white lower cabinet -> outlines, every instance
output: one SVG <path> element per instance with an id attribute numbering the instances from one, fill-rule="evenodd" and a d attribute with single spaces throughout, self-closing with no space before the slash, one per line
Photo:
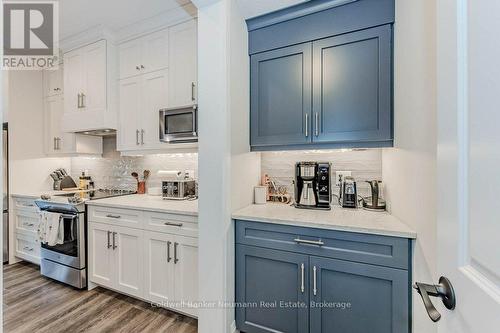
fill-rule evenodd
<path id="1" fill-rule="evenodd" d="M 145 298 L 149 300 L 176 310 L 189 315 L 197 316 L 196 308 L 194 304 L 198 299 L 198 243 L 196 238 L 153 232 L 146 232 L 146 240 L 145 244 L 146 258 L 145 280 L 146 284 L 146 293 Z"/>
<path id="2" fill-rule="evenodd" d="M 89 276 L 91 281 L 102 286 L 107 287 L 141 298 L 143 297 L 143 269 L 142 265 L 143 261 L 143 231 L 136 229 L 90 222 L 89 225 Z"/>
<path id="3" fill-rule="evenodd" d="M 101 215 L 126 216 L 126 210 L 121 210 L 120 215 L 116 214 L 116 209 L 112 208 L 106 213 L 107 207 L 89 207 L 89 280 L 96 284 L 143 299 L 191 316 L 197 316 L 197 310 L 193 304 L 198 301 L 198 241 L 196 237 L 188 237 L 183 223 L 176 223 L 177 229 L 171 229 L 171 219 L 182 220 L 189 224 L 194 224 L 195 217 L 187 217 L 133 210 L 129 215 L 137 216 L 137 223 L 133 228 L 119 225 L 119 219 L 94 221 L 93 217 Z M 158 227 L 152 228 L 147 221 L 153 215 L 157 221 L 162 220 L 167 232 L 157 232 Z"/>
<path id="4" fill-rule="evenodd" d="M 9 225 L 14 226 L 14 253 L 15 257 L 40 265 L 40 259 L 41 245 L 39 241 L 37 232 L 40 221 L 39 213 L 33 198 L 18 197 L 14 196 L 13 199 L 13 206 L 8 218 L 14 221 Z"/>

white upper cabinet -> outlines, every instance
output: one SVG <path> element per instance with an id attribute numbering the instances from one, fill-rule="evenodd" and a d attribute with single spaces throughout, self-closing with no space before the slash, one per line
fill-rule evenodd
<path id="1" fill-rule="evenodd" d="M 44 97 L 48 97 L 63 94 L 63 71 L 60 65 L 58 70 L 48 70 L 44 71 L 43 77 L 44 83 L 43 81 L 44 87 Z"/>
<path id="2" fill-rule="evenodd" d="M 120 108 L 118 138 L 118 150 L 123 151 L 131 151 L 149 149 L 162 149 L 162 144 L 159 139 L 158 125 L 159 117 L 159 109 L 167 107 L 168 100 L 168 70 L 165 69 L 142 75 L 120 80 Z"/>
<path id="3" fill-rule="evenodd" d="M 191 105 L 196 103 L 197 97 L 197 20 L 192 20 L 181 24 L 170 27 L 169 32 L 169 74 L 170 78 L 169 103 L 169 107 L 175 107 Z"/>
<path id="4" fill-rule="evenodd" d="M 71 51 L 64 54 L 64 101 L 63 130 L 69 132 L 77 132 L 100 129 L 116 129 L 117 122 L 116 105 L 117 89 L 116 85 L 117 65 L 118 60 L 116 56 L 115 47 L 104 39 Z"/>
<path id="5" fill-rule="evenodd" d="M 121 44 L 119 47 L 120 67 L 120 79 L 128 78 L 137 75 L 148 73 L 159 70 L 164 69 L 168 67 L 168 36 L 169 38 L 168 29 L 166 29 Z"/>
<path id="6" fill-rule="evenodd" d="M 102 154 L 102 138 L 98 137 L 64 132 L 62 129 L 62 121 L 64 114 L 64 97 L 62 94 L 62 86 L 57 83 L 57 76 L 62 78 L 63 68 L 61 65 L 57 71 L 48 70 L 43 72 L 44 82 L 44 91 L 47 95 L 44 99 L 44 112 L 45 154 L 53 156 L 57 155 L 80 154 L 87 154 L 98 155 Z M 61 86 L 60 90 L 55 90 L 54 87 Z M 52 94 L 56 91 L 60 93 Z"/>

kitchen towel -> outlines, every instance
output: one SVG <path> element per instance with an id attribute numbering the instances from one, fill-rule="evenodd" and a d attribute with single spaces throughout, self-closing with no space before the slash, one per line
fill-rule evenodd
<path id="1" fill-rule="evenodd" d="M 41 243 L 45 243 L 50 246 L 64 243 L 64 221 L 60 213 L 47 212 L 45 211 L 41 213 L 41 220 L 38 232 Z"/>

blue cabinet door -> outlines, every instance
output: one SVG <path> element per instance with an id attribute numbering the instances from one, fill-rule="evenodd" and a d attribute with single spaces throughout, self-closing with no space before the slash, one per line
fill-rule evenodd
<path id="1" fill-rule="evenodd" d="M 236 319 L 237 327 L 240 331 L 248 333 L 267 333 L 271 332 L 302 333 L 309 333 L 308 314 L 308 281 L 309 257 L 306 255 L 242 245 L 237 244 L 236 249 L 236 301 L 238 305 L 236 309 Z"/>
<path id="2" fill-rule="evenodd" d="M 391 142 L 393 138 L 392 121 L 392 50 L 391 44 L 392 34 L 392 25 L 382 26 L 341 35 L 313 42 L 313 82 L 314 86 L 313 97 L 313 141 L 317 143 L 332 142 Z"/>
<path id="3" fill-rule="evenodd" d="M 407 333 L 409 329 L 409 319 L 408 294 L 409 287 L 408 272 L 403 270 L 311 256 L 310 261 L 310 333 L 317 333 Z"/>
<path id="4" fill-rule="evenodd" d="M 251 146 L 270 146 L 300 144 L 311 142 L 312 57 L 312 43 L 306 43 L 257 54 L 251 56 Z"/>

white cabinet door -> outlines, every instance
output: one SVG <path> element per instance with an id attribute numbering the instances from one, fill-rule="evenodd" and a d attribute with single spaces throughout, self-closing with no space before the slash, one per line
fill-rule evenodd
<path id="1" fill-rule="evenodd" d="M 144 290 L 144 267 L 143 263 L 144 259 L 144 232 L 141 230 L 123 227 L 113 227 L 113 238 L 112 242 L 115 261 L 115 270 L 116 278 L 114 288 L 133 296 L 143 298 Z"/>
<path id="2" fill-rule="evenodd" d="M 157 149 L 161 148 L 161 143 L 159 139 L 159 110 L 168 106 L 168 71 L 166 69 L 142 75 L 141 100 L 140 118 L 141 128 L 141 149 Z"/>
<path id="3" fill-rule="evenodd" d="M 44 96 L 47 97 L 62 94 L 63 92 L 63 69 L 61 64 L 57 70 L 47 70 L 43 71 L 44 89 Z"/>
<path id="4" fill-rule="evenodd" d="M 197 22 L 193 20 L 169 28 L 169 74 L 170 78 L 169 105 L 173 107 L 190 105 L 196 103 L 197 77 Z"/>
<path id="5" fill-rule="evenodd" d="M 107 104 L 106 81 L 107 70 L 106 59 L 106 43 L 105 39 L 89 45 L 83 48 L 85 62 L 84 69 L 84 84 L 83 91 L 82 106 L 86 112 L 100 111 L 104 112 Z"/>
<path id="6" fill-rule="evenodd" d="M 94 282 L 103 286 L 114 288 L 114 255 L 112 247 L 112 230 L 108 225 L 93 223 L 89 223 L 88 228 L 88 234 L 89 276 L 90 281 Z"/>
<path id="7" fill-rule="evenodd" d="M 120 106 L 119 111 L 118 151 L 129 150 L 135 150 L 139 149 L 140 142 L 139 135 L 139 118 L 141 114 L 141 85 L 142 79 L 140 75 L 126 79 L 119 81 Z"/>
<path id="8" fill-rule="evenodd" d="M 142 39 L 135 39 L 130 41 L 120 44 L 119 49 L 119 61 L 120 79 L 124 79 L 133 76 L 141 74 L 141 70 L 140 65 L 141 65 L 142 49 Z"/>
<path id="9" fill-rule="evenodd" d="M 190 302 L 198 302 L 198 240 L 195 238 L 179 236 L 175 236 L 174 251 L 174 258 L 175 270 L 174 274 L 175 288 L 175 301 L 180 302 L 184 302 L 185 306 L 178 308 L 178 310 L 197 317 L 197 310 L 193 307 L 186 306 Z"/>
<path id="10" fill-rule="evenodd" d="M 79 111 L 80 99 L 80 95 L 83 91 L 84 55 L 83 57 L 82 49 L 78 49 L 64 54 L 64 113 L 74 113 Z"/>
<path id="11" fill-rule="evenodd" d="M 45 137 L 46 153 L 51 155 L 59 152 L 59 145 L 60 124 L 63 111 L 63 100 L 57 96 L 45 98 Z"/>
<path id="12" fill-rule="evenodd" d="M 168 28 L 148 35 L 142 38 L 142 60 L 140 64 L 141 72 L 144 73 L 148 73 L 162 69 L 168 68 L 169 46 L 168 40 L 169 36 Z"/>
<path id="13" fill-rule="evenodd" d="M 173 301 L 174 295 L 174 267 L 173 256 L 174 236 L 172 235 L 154 232 L 145 232 L 145 293 L 144 297 L 149 301 L 158 303 L 163 305 L 167 302 Z"/>

